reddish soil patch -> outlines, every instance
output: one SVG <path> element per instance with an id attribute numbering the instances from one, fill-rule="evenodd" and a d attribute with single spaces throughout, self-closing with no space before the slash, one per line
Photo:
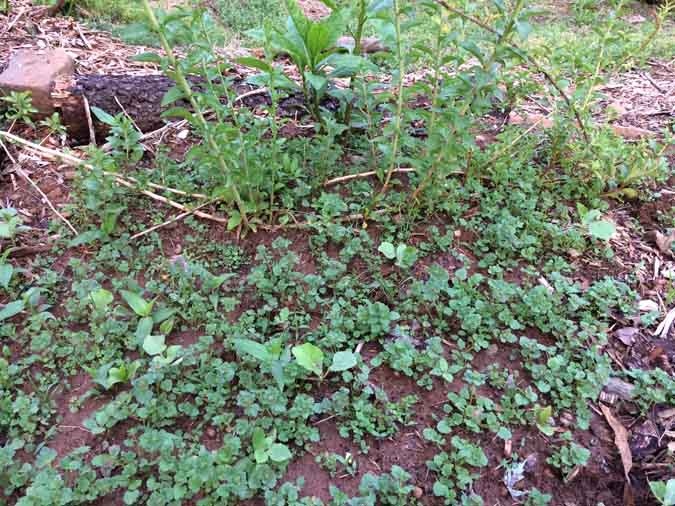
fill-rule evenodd
<path id="1" fill-rule="evenodd" d="M 62 420 L 57 426 L 56 435 L 48 442 L 47 446 L 56 451 L 59 460 L 77 448 L 92 445 L 96 438 L 94 434 L 83 426 L 83 422 L 89 418 L 109 401 L 105 398 L 98 396 L 89 397 L 77 411 L 71 410 L 71 403 L 81 398 L 96 386 L 88 374 L 80 374 L 71 380 L 71 388 L 62 391 L 53 399 L 57 409 L 57 418 Z"/>

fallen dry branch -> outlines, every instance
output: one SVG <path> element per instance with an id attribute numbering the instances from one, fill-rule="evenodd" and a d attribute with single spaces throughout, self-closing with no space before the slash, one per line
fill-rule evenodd
<path id="1" fill-rule="evenodd" d="M 95 169 L 85 161 L 72 155 L 46 147 L 37 144 L 5 131 L 0 131 L 0 136 L 15 144 L 20 144 L 47 159 L 60 161 L 74 167 L 82 166 L 90 170 Z M 186 197 L 201 199 L 208 199 L 208 196 L 200 193 L 191 193 L 154 183 L 147 183 L 148 186 L 159 191 L 163 191 Z M 123 179 L 133 184 L 140 185 L 140 182 L 135 178 L 108 171 L 102 171 L 104 175 L 111 176 L 118 180 Z"/>
<path id="2" fill-rule="evenodd" d="M 323 186 L 328 187 L 337 184 L 351 181 L 357 179 L 366 178 L 371 177 L 377 175 L 377 171 L 368 171 L 361 173 L 348 175 L 339 177 L 325 181 Z M 411 173 L 416 172 L 416 169 L 412 168 L 399 168 L 394 170 L 394 173 Z"/>

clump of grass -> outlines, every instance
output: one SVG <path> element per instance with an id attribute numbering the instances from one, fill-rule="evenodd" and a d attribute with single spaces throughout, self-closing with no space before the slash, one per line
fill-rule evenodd
<path id="1" fill-rule="evenodd" d="M 268 22 L 278 24 L 283 18 L 285 14 L 285 10 L 283 2 L 270 2 L 267 0 L 248 0 L 244 4 L 239 0 L 217 0 L 214 4 L 223 25 L 234 33 L 242 33 L 250 29 L 257 28 Z"/>

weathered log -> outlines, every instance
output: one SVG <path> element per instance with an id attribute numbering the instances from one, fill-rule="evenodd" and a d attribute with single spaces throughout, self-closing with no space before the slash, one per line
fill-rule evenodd
<path id="1" fill-rule="evenodd" d="M 131 75 L 115 75 L 97 76 L 77 76 L 68 82 L 58 84 L 58 89 L 53 93 L 56 108 L 61 112 L 63 123 L 67 127 L 70 137 L 78 142 L 89 139 L 89 122 L 85 105 L 85 98 L 90 108 L 97 107 L 114 116 L 119 113 L 127 114 L 142 132 L 148 132 L 161 127 L 165 123 L 160 114 L 166 109 L 162 105 L 162 100 L 165 94 L 174 84 L 170 79 L 160 75 L 135 76 Z M 102 140 L 108 132 L 108 126 L 98 121 L 95 115 L 91 116 L 98 140 Z"/>
<path id="2" fill-rule="evenodd" d="M 139 129 L 145 133 L 161 128 L 167 121 L 161 114 L 171 107 L 179 106 L 188 107 L 187 101 L 180 100 L 168 106 L 162 106 L 162 100 L 168 90 L 174 86 L 174 81 L 162 75 L 93 75 L 91 76 L 76 76 L 56 83 L 56 88 L 52 93 L 55 108 L 61 113 L 63 122 L 67 128 L 70 138 L 77 142 L 86 142 L 90 137 L 85 98 L 90 108 L 97 107 L 112 115 L 123 113 L 131 118 Z M 239 78 L 235 78 L 231 84 L 231 95 L 244 97 L 235 105 L 253 108 L 262 104 L 270 104 L 269 94 L 264 89 L 257 93 L 249 93 L 256 89 Z M 305 114 L 303 98 L 297 94 L 284 98 L 280 105 L 284 116 L 301 116 Z M 108 133 L 108 126 L 98 121 L 95 115 L 91 116 L 97 140 L 102 141 Z M 197 90 L 204 83 L 198 78 L 193 78 L 192 83 Z"/>

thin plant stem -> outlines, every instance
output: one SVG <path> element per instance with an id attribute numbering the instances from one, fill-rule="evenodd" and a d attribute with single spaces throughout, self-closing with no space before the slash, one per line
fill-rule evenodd
<path id="1" fill-rule="evenodd" d="M 396 53 L 398 61 L 398 68 L 397 101 L 395 119 L 394 134 L 392 142 L 392 150 L 390 163 L 380 195 L 386 194 L 391 178 L 395 171 L 400 141 L 404 100 L 403 93 L 404 89 L 403 80 L 405 73 L 405 63 L 403 55 L 402 46 L 401 14 L 400 9 L 400 0 L 393 0 L 394 17 L 394 21 L 396 37 Z"/>
<path id="2" fill-rule="evenodd" d="M 143 0 L 143 4 L 145 12 L 153 29 L 158 35 L 160 43 L 166 54 L 170 65 L 174 70 L 176 83 L 188 100 L 197 118 L 209 147 L 216 158 L 222 171 L 226 175 L 227 186 L 232 190 L 243 224 L 248 228 L 248 221 L 245 206 L 242 200 L 236 185 L 232 181 L 232 172 L 225 159 L 220 153 L 220 149 L 213 135 L 210 130 L 208 123 L 190 85 L 181 70 L 172 48 L 165 35 L 150 5 L 148 0 Z"/>
<path id="3" fill-rule="evenodd" d="M 356 31 L 354 35 L 354 47 L 353 54 L 357 56 L 361 56 L 363 32 L 367 18 L 367 8 L 365 0 L 359 0 L 359 11 Z M 352 114 L 353 112 L 353 104 L 351 99 L 346 106 L 344 118 L 344 122 L 348 129 L 350 127 Z M 350 78 L 350 91 L 354 92 L 354 78 Z"/>

